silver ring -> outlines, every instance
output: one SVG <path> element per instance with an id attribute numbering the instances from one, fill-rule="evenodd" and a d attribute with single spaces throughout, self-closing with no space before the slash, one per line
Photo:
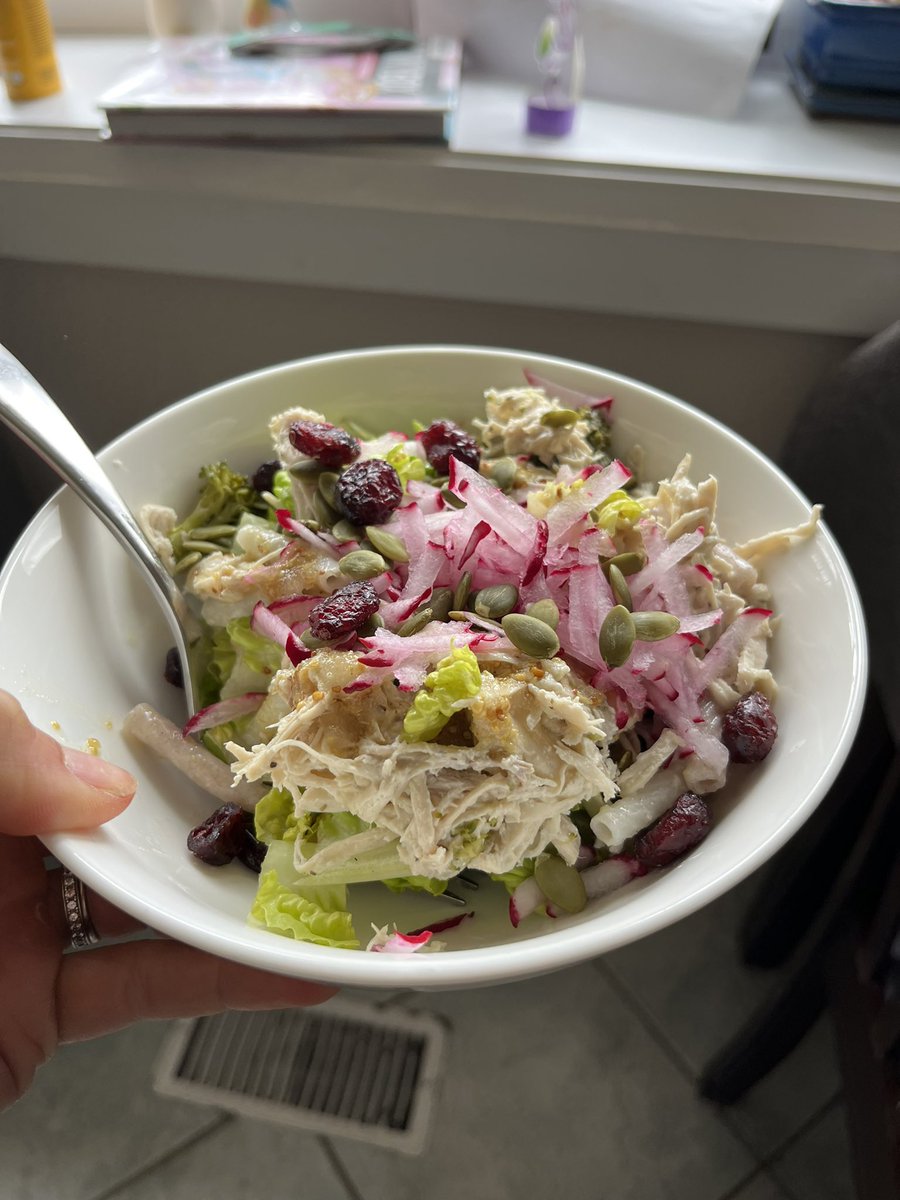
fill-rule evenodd
<path id="1" fill-rule="evenodd" d="M 71 944 L 73 948 L 82 948 L 96 944 L 101 940 L 90 917 L 83 882 L 65 867 L 62 872 L 62 891 L 64 911 L 69 930 Z"/>

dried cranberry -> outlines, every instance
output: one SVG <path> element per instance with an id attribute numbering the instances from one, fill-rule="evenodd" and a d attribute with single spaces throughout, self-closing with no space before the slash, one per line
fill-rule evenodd
<path id="1" fill-rule="evenodd" d="M 478 444 L 474 437 L 450 420 L 438 420 L 431 423 L 419 436 L 430 464 L 439 475 L 449 474 L 449 458 L 455 457 L 474 470 L 479 468 L 481 454 Z"/>
<path id="2" fill-rule="evenodd" d="M 732 761 L 740 763 L 755 763 L 763 760 L 771 750 L 777 737 L 777 721 L 766 697 L 757 690 L 740 698 L 723 718 L 722 739 L 729 752 Z"/>
<path id="3" fill-rule="evenodd" d="M 245 835 L 244 840 L 237 856 L 243 864 L 256 874 L 260 874 L 263 861 L 269 847 L 255 836 L 255 826 L 253 814 L 244 811 Z"/>
<path id="4" fill-rule="evenodd" d="M 360 452 L 360 444 L 357 439 L 341 428 L 326 422 L 298 421 L 291 425 L 288 432 L 290 441 L 294 448 L 325 466 L 333 469 L 345 466 L 357 458 Z"/>
<path id="5" fill-rule="evenodd" d="M 334 640 L 357 629 L 378 610 L 379 600 L 370 582 L 362 581 L 349 583 L 315 605 L 310 612 L 309 619 L 310 631 L 314 637 L 324 641 Z"/>
<path id="6" fill-rule="evenodd" d="M 182 689 L 184 688 L 184 682 L 182 666 L 179 654 L 176 647 L 171 647 L 166 654 L 164 673 L 165 680 L 173 686 Z"/>
<path id="7" fill-rule="evenodd" d="M 377 525 L 384 523 L 401 502 L 403 492 L 400 480 L 395 469 L 384 460 L 375 458 L 354 464 L 340 476 L 335 487 L 335 503 L 341 514 L 356 526 Z"/>
<path id="8" fill-rule="evenodd" d="M 711 823 L 710 809 L 696 793 L 685 792 L 678 798 L 673 806 L 653 825 L 634 840 L 633 854 L 645 867 L 661 867 L 667 865 L 701 842 L 708 833 Z"/>
<path id="9" fill-rule="evenodd" d="M 243 850 L 247 834 L 244 811 L 237 803 L 229 802 L 219 808 L 190 832 L 187 839 L 187 846 L 190 851 L 208 865 L 221 866 L 230 862 Z"/>
<path id="10" fill-rule="evenodd" d="M 282 465 L 279 460 L 269 460 L 259 465 L 251 478 L 252 487 L 259 493 L 266 491 L 271 492 L 274 482 L 274 477 L 277 471 L 281 469 Z"/>

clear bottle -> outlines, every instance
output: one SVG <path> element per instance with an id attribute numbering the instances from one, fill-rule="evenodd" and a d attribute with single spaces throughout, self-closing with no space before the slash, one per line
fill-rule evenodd
<path id="1" fill-rule="evenodd" d="M 577 26 L 577 10 L 574 0 L 549 0 L 550 10 L 541 26 L 535 49 L 535 55 L 541 80 L 541 90 L 528 98 L 526 129 L 529 133 L 547 136 L 564 136 L 572 130 L 576 111 L 581 93 L 584 69 L 583 42 Z"/>
<path id="2" fill-rule="evenodd" d="M 20 101 L 42 98 L 59 92 L 62 86 L 55 52 L 53 30 L 45 0 L 0 0 L 0 63 L 10 101 Z"/>
<path id="3" fill-rule="evenodd" d="M 174 38 L 213 34 L 219 32 L 222 21 L 219 0 L 145 0 L 148 27 L 152 35 L 158 38 Z"/>

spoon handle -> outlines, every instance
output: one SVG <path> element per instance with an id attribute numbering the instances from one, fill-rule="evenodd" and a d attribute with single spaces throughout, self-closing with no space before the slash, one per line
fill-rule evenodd
<path id="1" fill-rule="evenodd" d="M 187 661 L 187 644 L 182 628 L 185 605 L 179 589 L 144 536 L 130 510 L 90 449 L 62 411 L 38 382 L 8 350 L 0 344 L 0 418 L 64 480 L 107 526 L 129 553 L 134 557 L 153 586 L 167 613 L 183 662 Z"/>

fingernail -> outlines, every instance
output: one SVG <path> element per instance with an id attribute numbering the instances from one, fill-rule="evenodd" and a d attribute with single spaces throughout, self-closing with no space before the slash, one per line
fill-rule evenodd
<path id="1" fill-rule="evenodd" d="M 118 797 L 130 796 L 136 791 L 136 782 L 127 771 L 99 757 L 71 748 L 64 748 L 64 761 L 68 770 L 83 782 Z"/>

